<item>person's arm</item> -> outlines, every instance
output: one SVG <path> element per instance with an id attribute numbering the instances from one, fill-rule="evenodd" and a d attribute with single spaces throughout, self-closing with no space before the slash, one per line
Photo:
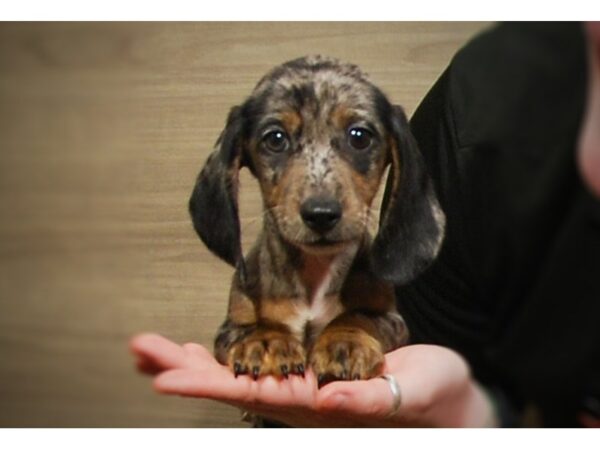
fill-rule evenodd
<path id="1" fill-rule="evenodd" d="M 486 387 L 499 414 L 501 426 L 517 426 L 525 403 L 535 408 L 545 423 L 568 423 L 571 405 L 578 401 L 565 394 L 582 382 L 588 355 L 597 354 L 590 333 L 554 333 L 554 329 L 572 329 L 594 310 L 585 298 L 594 298 L 589 287 L 573 291 L 568 280 L 583 280 L 596 269 L 588 270 L 586 251 L 576 251 L 578 242 L 588 240 L 581 248 L 592 249 L 590 237 L 570 219 L 581 215 L 579 183 L 574 163 L 575 142 L 581 124 L 586 71 L 582 28 L 577 23 L 510 23 L 497 26 L 473 40 L 459 52 L 411 118 L 411 127 L 428 167 L 447 218 L 446 238 L 441 253 L 428 272 L 411 284 L 397 289 L 398 308 L 406 322 L 414 342 L 441 345 L 454 349 L 467 359 L 477 380 Z M 564 321 L 563 298 L 577 297 L 576 308 L 569 309 L 568 321 Z M 579 163 L 595 159 L 594 146 L 585 146 L 585 140 Z M 593 104 L 589 103 L 588 117 L 593 117 Z M 566 384 L 556 390 L 557 379 Z M 599 127 L 587 134 L 592 138 Z M 588 184 L 595 166 L 588 173 Z"/>

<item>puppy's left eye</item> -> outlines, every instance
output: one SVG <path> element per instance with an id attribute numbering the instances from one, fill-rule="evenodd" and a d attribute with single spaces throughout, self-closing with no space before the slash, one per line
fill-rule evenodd
<path id="1" fill-rule="evenodd" d="M 371 145 L 373 141 L 373 134 L 367 129 L 359 127 L 355 127 L 348 130 L 348 142 L 353 149 L 362 151 L 368 149 Z"/>
<path id="2" fill-rule="evenodd" d="M 263 138 L 263 142 L 267 149 L 273 152 L 278 153 L 282 152 L 286 150 L 289 142 L 286 133 L 280 130 L 274 130 L 267 133 Z"/>

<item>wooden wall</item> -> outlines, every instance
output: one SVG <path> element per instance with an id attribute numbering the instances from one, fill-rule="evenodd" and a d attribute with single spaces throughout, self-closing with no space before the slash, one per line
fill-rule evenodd
<path id="1" fill-rule="evenodd" d="M 260 76 L 275 64 L 306 54 L 322 53 L 358 63 L 391 98 L 411 113 L 458 48 L 487 24 L 472 23 L 2 23 L 0 33 L 0 426 L 178 426 L 205 427 L 242 426 L 236 409 L 208 401 L 157 396 L 147 380 L 135 372 L 127 347 L 128 338 L 139 331 L 157 331 L 179 342 L 194 341 L 210 346 L 217 327 L 224 316 L 231 269 L 208 253 L 194 233 L 185 207 L 195 178 L 224 123 L 229 108 L 244 99 Z M 244 172 L 241 199 L 243 239 L 246 249 L 260 227 L 260 201 L 254 181 Z"/>

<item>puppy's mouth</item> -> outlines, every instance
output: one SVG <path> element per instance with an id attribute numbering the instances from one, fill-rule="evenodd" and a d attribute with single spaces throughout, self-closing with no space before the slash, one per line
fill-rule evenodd
<path id="1" fill-rule="evenodd" d="M 340 251 L 352 242 L 351 240 L 337 240 L 326 237 L 320 237 L 316 239 L 299 243 L 299 246 L 307 252 L 310 253 L 330 253 Z"/>
<path id="2" fill-rule="evenodd" d="M 345 241 L 335 240 L 325 237 L 320 237 L 314 241 L 306 243 L 308 244 L 306 245 L 318 247 L 323 247 L 342 244 L 346 242 Z"/>

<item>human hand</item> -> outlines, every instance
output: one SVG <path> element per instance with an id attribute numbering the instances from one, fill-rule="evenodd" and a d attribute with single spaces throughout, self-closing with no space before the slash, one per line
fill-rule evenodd
<path id="1" fill-rule="evenodd" d="M 326 427 L 463 426 L 488 426 L 494 424 L 492 408 L 481 388 L 471 379 L 466 362 L 456 353 L 446 348 L 432 345 L 414 345 L 401 348 L 386 355 L 385 373 L 393 374 L 400 386 L 402 401 L 401 408 L 394 414 L 390 414 L 393 408 L 393 397 L 388 382 L 381 378 L 362 381 L 336 381 L 318 389 L 314 374 L 308 369 L 305 377 L 291 376 L 287 380 L 267 376 L 255 381 L 249 376 L 234 376 L 228 367 L 220 365 L 205 347 L 190 342 L 181 346 L 157 334 L 143 334 L 132 338 L 130 348 L 137 357 L 137 366 L 141 371 L 155 376 L 153 383 L 155 389 L 160 393 L 212 399 L 236 406 L 265 417 L 297 427 Z"/>

